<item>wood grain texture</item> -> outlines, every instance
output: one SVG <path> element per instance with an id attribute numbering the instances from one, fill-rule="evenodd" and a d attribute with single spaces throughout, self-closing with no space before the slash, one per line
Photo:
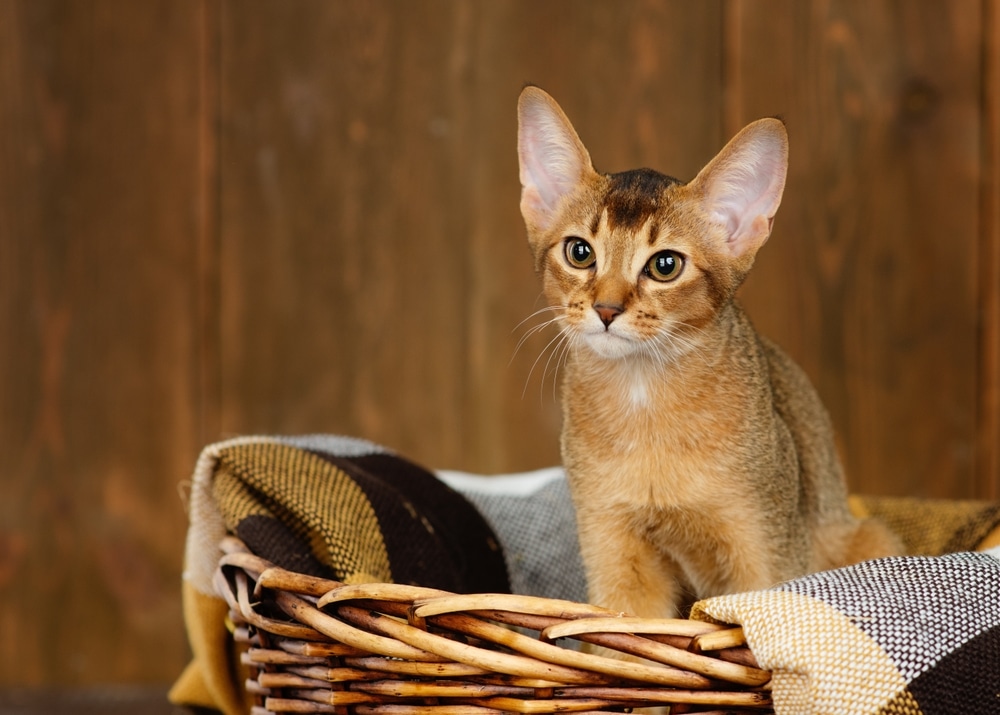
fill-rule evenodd
<path id="1" fill-rule="evenodd" d="M 834 416 L 852 487 L 873 492 L 942 497 L 976 496 L 973 462 L 976 441 L 977 365 L 977 256 L 980 170 L 980 4 L 930 2 L 901 3 L 814 2 L 734 3 L 740 35 L 739 86 L 733 88 L 739 123 L 760 115 L 782 114 L 791 130 L 791 165 L 785 198 L 771 243 L 764 249 L 745 289 L 745 301 L 762 331 L 776 338 L 806 367 Z"/>
<path id="2" fill-rule="evenodd" d="M 187 655 L 177 592 L 185 521 L 177 484 L 188 475 L 199 445 L 196 254 L 198 170 L 198 18 L 170 1 L 138 4 L 123 0 L 70 3 L 33 1 L 0 4 L 0 336 L 0 480 L 0 684 L 40 685 L 118 681 L 160 682 L 171 677 Z"/>
<path id="3" fill-rule="evenodd" d="M 1000 500 L 1000 1 L 985 0 L 983 7 L 983 33 L 982 179 L 980 193 L 981 220 L 978 262 L 979 266 L 980 341 L 978 430 L 976 470 L 979 497 Z"/>
<path id="4" fill-rule="evenodd" d="M 466 285 L 463 250 L 450 247 L 464 235 L 465 212 L 452 204 L 459 178 L 442 159 L 449 144 L 448 82 L 436 81 L 448 64 L 450 5 L 258 3 L 247 13 L 240 4 L 227 6 L 223 16 L 221 265 L 223 428 L 228 432 L 342 431 L 385 442 L 419 458 L 460 450 L 463 416 L 459 409 L 465 368 L 460 358 L 465 334 L 462 299 Z"/>

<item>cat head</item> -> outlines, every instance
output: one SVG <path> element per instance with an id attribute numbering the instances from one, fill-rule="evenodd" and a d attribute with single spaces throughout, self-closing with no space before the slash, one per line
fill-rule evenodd
<path id="1" fill-rule="evenodd" d="M 547 301 L 562 310 L 563 329 L 602 357 L 619 358 L 638 353 L 683 352 L 686 337 L 713 324 L 745 278 L 761 245 L 767 240 L 783 191 L 787 165 L 787 134 L 780 119 L 762 119 L 747 126 L 687 184 L 646 168 L 605 175 L 594 170 L 589 153 L 559 105 L 541 89 L 529 85 L 522 92 L 518 103 L 521 210 Z"/>

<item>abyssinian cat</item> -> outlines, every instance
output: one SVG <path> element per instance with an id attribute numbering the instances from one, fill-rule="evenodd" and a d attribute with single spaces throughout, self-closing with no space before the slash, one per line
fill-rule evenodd
<path id="1" fill-rule="evenodd" d="M 734 296 L 769 233 L 783 193 L 787 163 L 787 134 L 780 119 L 762 119 L 747 126 L 688 184 L 648 169 L 601 175 L 559 104 L 538 87 L 525 87 L 518 103 L 521 209 L 545 294 L 567 343 L 562 391 L 563 407 L 562 455 L 578 517 L 580 543 L 592 603 L 642 617 L 677 617 L 681 604 L 691 598 L 764 588 L 805 573 L 901 552 L 897 539 L 879 522 L 854 518 L 849 509 L 829 418 L 806 375 L 777 346 L 757 334 Z"/>

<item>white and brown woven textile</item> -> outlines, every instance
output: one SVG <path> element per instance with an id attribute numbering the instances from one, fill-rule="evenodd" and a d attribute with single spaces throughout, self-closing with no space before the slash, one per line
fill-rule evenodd
<path id="1" fill-rule="evenodd" d="M 983 553 L 960 553 L 938 557 L 912 557 L 877 560 L 843 569 L 815 574 L 766 591 L 737 594 L 705 600 L 695 605 L 694 617 L 741 624 L 748 644 L 762 668 L 772 671 L 772 694 L 776 713 L 859 715 L 926 715 L 939 714 L 984 715 L 1000 713 L 1000 550 Z"/>

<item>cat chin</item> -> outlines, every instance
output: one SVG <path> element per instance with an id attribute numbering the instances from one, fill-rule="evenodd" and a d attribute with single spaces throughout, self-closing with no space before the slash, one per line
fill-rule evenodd
<path id="1" fill-rule="evenodd" d="M 639 348 L 634 340 L 608 332 L 586 334 L 583 342 L 593 353 L 602 358 L 615 360 L 627 358 L 638 352 Z"/>

